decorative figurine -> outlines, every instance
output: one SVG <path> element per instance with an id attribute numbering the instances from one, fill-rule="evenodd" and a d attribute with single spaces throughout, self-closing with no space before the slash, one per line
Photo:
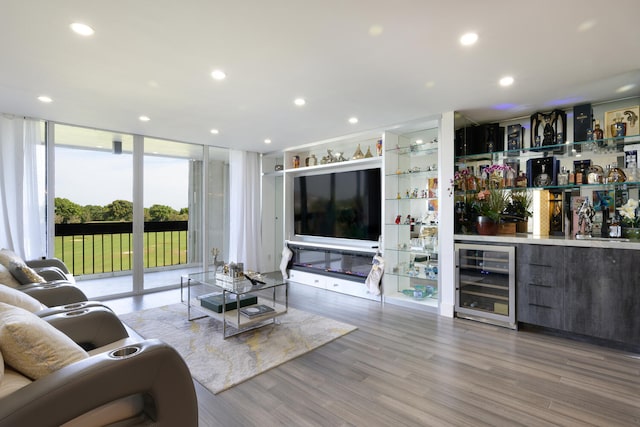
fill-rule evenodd
<path id="1" fill-rule="evenodd" d="M 357 148 L 352 157 L 352 160 L 358 160 L 364 158 L 364 154 L 361 149 L 360 146 L 360 144 L 358 144 Z"/>
<path id="2" fill-rule="evenodd" d="M 585 197 L 585 199 L 578 211 L 578 226 L 579 230 L 576 235 L 576 239 L 593 237 L 591 235 L 593 224 L 593 219 L 596 213 L 588 197 Z"/>

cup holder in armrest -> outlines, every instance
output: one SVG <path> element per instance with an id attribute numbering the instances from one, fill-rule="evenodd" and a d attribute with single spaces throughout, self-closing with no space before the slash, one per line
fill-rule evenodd
<path id="1" fill-rule="evenodd" d="M 109 357 L 116 359 L 122 359 L 134 356 L 136 354 L 140 351 L 140 348 L 136 346 L 126 346 L 109 352 Z"/>
<path id="2" fill-rule="evenodd" d="M 90 311 L 88 309 L 84 309 L 82 310 L 77 310 L 71 311 L 64 313 L 64 315 L 69 317 L 81 315 Z"/>
<path id="3" fill-rule="evenodd" d="M 86 305 L 86 302 L 80 302 L 71 304 L 67 305 L 64 305 L 62 308 L 66 310 L 71 310 L 78 309 Z"/>

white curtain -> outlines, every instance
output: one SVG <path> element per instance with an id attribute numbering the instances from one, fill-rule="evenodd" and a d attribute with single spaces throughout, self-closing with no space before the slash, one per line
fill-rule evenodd
<path id="1" fill-rule="evenodd" d="M 39 143 L 40 122 L 36 120 L 0 115 L 0 247 L 11 249 L 25 259 L 34 259 L 46 254 L 46 246 L 43 189 L 39 189 L 37 148 Z M 44 147 L 41 154 L 44 155 Z"/>
<path id="2" fill-rule="evenodd" d="M 229 249 L 229 262 L 243 262 L 245 270 L 259 271 L 260 261 L 261 235 L 260 180 L 260 170 L 258 153 L 235 150 L 229 150 L 229 172 L 230 226 Z"/>

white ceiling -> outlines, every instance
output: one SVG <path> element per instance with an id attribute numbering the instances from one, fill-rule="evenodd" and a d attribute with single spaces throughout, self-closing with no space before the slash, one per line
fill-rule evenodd
<path id="1" fill-rule="evenodd" d="M 15 114 L 104 129 L 182 141 L 266 152 L 389 126 L 457 109 L 478 122 L 523 115 L 581 103 L 640 95 L 640 1 L 552 0 L 455 0 L 451 1 L 367 0 L 108 0 L 0 0 L 0 112 Z M 69 30 L 71 22 L 83 22 L 95 28 L 95 35 L 84 39 Z M 466 31 L 477 31 L 480 40 L 473 48 L 459 46 L 458 39 Z M 507 74 L 515 78 L 514 86 L 499 88 L 498 79 Z M 210 72 L 219 67 L 228 75 L 222 82 L 211 79 Z M 36 98 L 44 93 L 54 99 L 50 104 L 40 103 Z M 297 108 L 292 101 L 302 95 L 308 103 Z M 628 83 L 636 86 L 623 94 L 615 91 Z M 356 115 L 360 122 L 352 126 L 346 120 Z M 145 114 L 152 119 L 144 124 L 137 118 Z M 212 127 L 220 130 L 218 135 L 210 134 Z"/>

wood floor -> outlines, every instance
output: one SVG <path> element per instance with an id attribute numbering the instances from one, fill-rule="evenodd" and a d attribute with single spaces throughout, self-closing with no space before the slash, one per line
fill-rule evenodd
<path id="1" fill-rule="evenodd" d="M 217 395 L 212 394 L 196 383 L 201 426 L 479 426 L 640 426 L 640 355 L 527 331 L 514 331 L 467 320 L 443 318 L 434 314 L 342 295 L 292 283 L 290 291 L 290 305 L 358 326 L 358 330 Z M 120 312 L 177 302 L 178 292 L 167 292 L 144 297 L 106 302 Z"/>

